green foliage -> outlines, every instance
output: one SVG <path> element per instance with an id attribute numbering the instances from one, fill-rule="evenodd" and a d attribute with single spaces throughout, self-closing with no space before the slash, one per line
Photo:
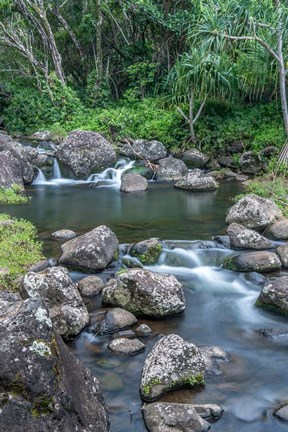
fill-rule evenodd
<path id="1" fill-rule="evenodd" d="M 0 188 L 0 204 L 23 204 L 28 202 L 28 198 L 27 197 L 23 192 L 20 186 L 19 186 L 15 184 L 10 188 Z"/>

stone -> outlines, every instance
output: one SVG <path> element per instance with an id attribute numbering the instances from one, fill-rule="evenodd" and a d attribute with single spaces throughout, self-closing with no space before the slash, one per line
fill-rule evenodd
<path id="1" fill-rule="evenodd" d="M 59 260 L 59 263 L 70 267 L 90 272 L 102 270 L 107 267 L 109 263 L 113 260 L 118 249 L 119 245 L 118 239 L 111 229 L 104 225 L 101 225 L 85 234 L 68 241 L 61 246 L 62 254 Z"/>
<path id="2" fill-rule="evenodd" d="M 0 188 L 10 188 L 14 185 L 17 185 L 24 193 L 24 186 L 22 176 L 22 172 L 21 165 L 18 159 L 12 155 L 9 151 L 0 151 Z"/>
<path id="3" fill-rule="evenodd" d="M 152 335 L 152 331 L 150 327 L 146 324 L 142 324 L 136 328 L 136 334 L 139 336 L 148 336 Z"/>
<path id="4" fill-rule="evenodd" d="M 34 272 L 36 273 L 44 270 L 51 266 L 51 264 L 49 260 L 48 259 L 44 259 L 29 267 L 28 271 L 30 272 Z"/>
<path id="5" fill-rule="evenodd" d="M 78 288 L 80 292 L 81 295 L 86 296 L 92 296 L 101 293 L 104 287 L 104 283 L 102 279 L 100 277 L 93 275 L 85 277 L 78 282 Z"/>
<path id="6" fill-rule="evenodd" d="M 123 309 L 119 308 L 114 308 L 104 313 L 100 313 L 100 314 L 96 316 L 96 321 L 90 329 L 93 333 L 102 335 L 103 334 L 115 333 L 120 330 L 126 329 L 133 325 L 137 322 L 137 318 L 131 313 Z"/>
<path id="7" fill-rule="evenodd" d="M 182 156 L 182 159 L 186 164 L 189 168 L 202 168 L 206 165 L 209 160 L 209 157 L 205 155 L 198 150 L 194 148 L 184 152 Z"/>
<path id="8" fill-rule="evenodd" d="M 185 164 L 182 160 L 170 156 L 168 157 L 159 161 L 159 166 L 156 171 L 156 180 L 159 181 L 175 181 L 179 180 L 184 176 L 187 174 L 188 170 L 187 166 Z"/>
<path id="9" fill-rule="evenodd" d="M 150 240 L 145 240 L 138 243 L 132 245 L 128 250 L 129 253 L 134 257 L 139 258 L 140 261 L 145 265 L 149 265 L 157 263 L 162 251 L 162 245 L 159 240 L 155 239 L 148 239 Z"/>
<path id="10" fill-rule="evenodd" d="M 184 404 L 161 402 L 159 403 L 154 403 L 146 405 L 142 408 L 145 423 L 149 432 L 174 432 L 178 431 L 189 432 L 208 432 L 212 426 L 199 415 L 191 404 Z"/>
<path id="11" fill-rule="evenodd" d="M 250 272 L 245 274 L 245 279 L 249 282 L 253 283 L 253 284 L 258 286 L 262 286 L 265 284 L 266 278 L 265 276 L 259 273 L 255 272 Z"/>
<path id="12" fill-rule="evenodd" d="M 256 330 L 257 333 L 269 339 L 278 339 L 282 337 L 288 337 L 288 329 L 268 328 L 264 328 L 266 329 L 260 329 Z"/>
<path id="13" fill-rule="evenodd" d="M 260 197 L 254 194 L 249 194 L 242 198 L 234 205 L 229 209 L 226 219 L 227 224 L 235 223 L 239 223 L 247 228 L 258 230 L 263 230 L 271 224 L 275 222 L 282 217 L 282 213 L 278 206 L 271 200 Z"/>
<path id="14" fill-rule="evenodd" d="M 189 342 L 184 340 L 179 336 L 175 334 L 171 334 L 161 338 L 153 347 L 145 360 L 142 372 L 140 391 L 141 397 L 146 401 L 152 401 L 160 397 L 168 391 L 178 388 L 189 388 L 204 384 L 205 370 L 205 364 L 201 353 L 197 346 Z"/>
<path id="15" fill-rule="evenodd" d="M 240 158 L 240 169 L 242 173 L 247 174 L 258 174 L 264 170 L 265 170 L 265 164 L 260 155 L 250 151 L 247 152 L 243 153 Z"/>
<path id="16" fill-rule="evenodd" d="M 244 226 L 237 223 L 233 223 L 228 226 L 227 231 L 228 236 L 229 234 L 230 242 L 230 246 L 232 249 L 241 250 L 249 249 L 256 250 L 261 250 L 270 249 L 274 246 L 272 242 L 261 235 L 257 231 L 249 229 Z"/>
<path id="17" fill-rule="evenodd" d="M 148 187 L 148 182 L 146 178 L 138 174 L 132 173 L 127 173 L 129 174 L 124 174 L 121 180 L 121 184 L 120 189 L 123 192 L 132 192 L 145 191 Z"/>
<path id="18" fill-rule="evenodd" d="M 219 363 L 224 362 L 228 362 L 229 360 L 229 356 L 227 352 L 223 349 L 221 347 L 215 346 L 208 346 L 204 347 L 199 347 L 199 350 L 201 354 L 204 361 L 206 373 L 209 374 L 218 375 L 222 374 L 222 373 L 219 367 Z"/>
<path id="19" fill-rule="evenodd" d="M 160 142 L 155 140 L 149 141 L 148 141 L 141 139 L 137 139 L 139 140 L 135 140 L 132 146 L 134 152 L 137 159 L 144 159 L 153 162 L 166 158 L 167 154 L 167 150 L 164 145 Z"/>
<path id="20" fill-rule="evenodd" d="M 223 156 L 217 159 L 217 160 L 219 164 L 221 167 L 234 169 L 236 166 L 235 162 L 233 158 L 234 157 L 228 156 Z"/>
<path id="21" fill-rule="evenodd" d="M 224 268 L 237 271 L 251 272 L 256 272 L 263 273 L 275 271 L 280 269 L 282 265 L 280 260 L 277 254 L 273 252 L 265 251 L 259 251 L 255 252 L 244 253 L 231 258 L 228 258 L 224 263 Z"/>
<path id="22" fill-rule="evenodd" d="M 224 409 L 220 406 L 216 404 L 212 404 L 194 405 L 195 404 L 192 405 L 196 412 L 203 418 L 208 418 L 219 419 L 222 415 L 224 413 Z"/>
<path id="23" fill-rule="evenodd" d="M 272 223 L 272 225 L 268 226 L 265 230 L 263 234 L 264 236 L 273 240 L 288 240 L 288 219 L 283 219 L 276 222 Z"/>
<path id="24" fill-rule="evenodd" d="M 221 167 L 217 160 L 215 159 L 210 159 L 205 165 L 205 166 L 208 171 L 209 174 L 211 171 L 216 172 L 220 170 L 221 168 Z"/>
<path id="25" fill-rule="evenodd" d="M 256 302 L 256 306 L 259 307 L 270 310 L 278 314 L 286 316 L 288 315 L 288 276 L 283 276 L 273 279 L 267 280 Z"/>
<path id="26" fill-rule="evenodd" d="M 89 314 L 77 289 L 77 287 L 70 278 L 68 270 L 62 267 L 51 267 L 37 273 L 30 272 L 24 276 L 22 284 L 21 294 L 24 299 L 28 297 L 42 300 L 49 310 L 49 316 L 51 319 L 55 330 L 66 339 L 73 337 L 79 334 L 82 329 L 89 323 Z"/>
<path id="27" fill-rule="evenodd" d="M 231 153 L 242 153 L 244 149 L 244 145 L 242 141 L 238 140 L 234 140 L 236 141 L 231 142 L 228 147 Z"/>
<path id="28" fill-rule="evenodd" d="M 114 340 L 109 344 L 108 343 L 108 348 L 113 352 L 119 354 L 124 354 L 130 356 L 136 355 L 137 354 L 141 352 L 145 349 L 145 345 L 140 341 L 137 339 L 118 338 Z"/>
<path id="29" fill-rule="evenodd" d="M 197 174 L 193 172 L 189 172 L 189 173 L 175 184 L 175 187 L 178 188 L 191 191 L 194 192 L 204 192 L 217 190 L 219 186 L 215 179 L 213 177 L 209 176 L 208 177 L 204 176 L 197 175 Z"/>
<path id="30" fill-rule="evenodd" d="M 283 266 L 284 267 L 288 267 L 288 243 L 286 243 L 280 246 L 276 249 L 276 253 L 279 255 L 281 262 Z"/>
<path id="31" fill-rule="evenodd" d="M 274 412 L 274 414 L 277 418 L 283 422 L 288 422 L 288 405 L 286 405 L 279 408 Z"/>
<path id="32" fill-rule="evenodd" d="M 118 143 L 119 155 L 124 156 L 128 158 L 133 159 L 135 158 L 135 153 L 133 150 L 132 144 L 128 143 Z"/>
<path id="33" fill-rule="evenodd" d="M 249 178 L 247 175 L 239 174 L 241 175 L 236 175 L 236 177 L 235 177 L 237 181 L 241 182 L 245 182 L 250 179 Z"/>
<path id="34" fill-rule="evenodd" d="M 62 239 L 64 240 L 71 239 L 77 236 L 77 235 L 74 231 L 67 229 L 62 229 L 52 233 L 51 236 L 57 239 L 62 240 Z"/>
<path id="35" fill-rule="evenodd" d="M 89 131 L 81 131 L 80 130 L 71 132 L 65 140 L 58 146 L 57 153 L 57 157 L 61 163 L 63 169 L 69 177 L 73 177 L 77 178 L 86 179 L 89 175 L 103 171 L 104 169 L 115 165 L 117 159 L 115 151 L 111 143 L 108 142 L 100 133 Z"/>
<path id="36" fill-rule="evenodd" d="M 37 141 L 51 141 L 52 139 L 52 135 L 50 131 L 38 131 L 34 133 L 29 137 L 29 139 Z"/>
<path id="37" fill-rule="evenodd" d="M 60 337 L 53 331 L 51 321 L 44 303 L 37 299 L 33 298 L 21 301 L 5 296 L 1 292 L 0 307 L 0 369 L 1 389 L 0 398 L 1 402 L 0 425 L 0 431 L 19 432 L 42 432 L 83 431 L 90 432 L 94 431 L 109 432 L 109 421 L 104 399 L 100 391 L 99 382 L 85 366 L 73 356 Z"/>
<path id="38" fill-rule="evenodd" d="M 102 300 L 104 304 L 112 305 L 121 307 L 129 311 L 137 316 L 147 316 L 156 318 L 160 318 L 177 314 L 185 311 L 185 300 L 183 287 L 173 275 L 158 274 L 148 270 L 138 269 L 132 269 L 118 275 L 115 279 L 111 279 L 104 288 L 102 294 Z"/>
<path id="39" fill-rule="evenodd" d="M 266 158 L 270 159 L 273 156 L 277 155 L 279 151 L 275 146 L 268 146 L 266 147 L 260 151 L 260 156 Z"/>

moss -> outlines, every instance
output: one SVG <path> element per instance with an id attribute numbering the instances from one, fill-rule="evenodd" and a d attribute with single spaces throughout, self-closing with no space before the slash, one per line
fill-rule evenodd
<path id="1" fill-rule="evenodd" d="M 262 302 L 261 300 L 257 299 L 254 306 L 265 309 L 278 315 L 284 316 L 288 316 L 288 310 L 284 310 L 282 309 L 278 306 L 274 304 Z"/>
<path id="2" fill-rule="evenodd" d="M 200 373 L 196 375 L 192 375 L 191 377 L 186 378 L 179 382 L 179 380 L 176 384 L 176 386 L 183 386 L 183 387 L 187 386 L 191 387 L 205 384 L 204 374 L 202 373 Z M 172 386 L 171 388 L 173 388 Z"/>
<path id="3" fill-rule="evenodd" d="M 32 410 L 32 414 L 34 417 L 38 417 L 41 415 L 46 415 L 52 413 L 54 410 L 54 402 L 53 397 L 50 397 L 43 396 L 36 398 L 33 403 Z"/>
<path id="4" fill-rule="evenodd" d="M 223 264 L 223 268 L 229 270 L 235 271 L 239 271 L 239 270 L 235 264 L 234 259 L 235 258 L 229 258 L 225 260 Z"/>
<path id="5" fill-rule="evenodd" d="M 7 391 L 13 395 L 18 396 L 20 395 L 21 396 L 25 399 L 27 399 L 27 395 L 24 384 L 22 375 L 20 374 L 22 373 L 17 373 L 14 378 L 10 381 L 7 387 Z"/>
<path id="6" fill-rule="evenodd" d="M 119 269 L 115 274 L 116 277 L 126 273 L 128 272 L 128 269 L 123 267 Z"/>
<path id="7" fill-rule="evenodd" d="M 137 254 L 137 252 L 133 251 L 131 251 L 131 255 L 139 258 L 141 262 L 145 265 L 148 265 L 155 264 L 158 260 L 162 251 L 162 247 L 160 243 L 158 243 L 158 244 L 152 247 L 149 247 L 147 251 L 142 254 Z"/>
<path id="8" fill-rule="evenodd" d="M 157 385 L 161 385 L 162 383 L 159 378 L 155 378 L 151 380 L 150 379 L 149 383 L 143 385 L 142 390 L 142 394 L 146 397 L 148 397 L 150 394 L 153 387 L 153 386 Z"/>
<path id="9" fill-rule="evenodd" d="M 24 204 L 28 202 L 28 198 L 27 197 L 19 185 L 15 184 L 13 184 L 11 188 L 0 188 L 0 204 L 6 204 L 4 205 L 13 204 Z"/>

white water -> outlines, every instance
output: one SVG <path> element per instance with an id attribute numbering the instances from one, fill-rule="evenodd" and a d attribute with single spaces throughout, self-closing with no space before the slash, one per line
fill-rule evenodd
<path id="1" fill-rule="evenodd" d="M 35 180 L 33 181 L 33 185 L 45 184 L 47 181 L 45 176 L 41 169 L 37 168 L 38 172 L 38 174 Z"/>

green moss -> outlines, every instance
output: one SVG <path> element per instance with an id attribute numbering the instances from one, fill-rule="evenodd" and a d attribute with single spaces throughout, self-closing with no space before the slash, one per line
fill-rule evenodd
<path id="1" fill-rule="evenodd" d="M 284 310 L 274 304 L 269 303 L 265 303 L 258 299 L 257 299 L 254 306 L 265 309 L 278 315 L 284 316 L 288 316 L 288 310 Z"/>
<path id="2" fill-rule="evenodd" d="M 17 373 L 13 379 L 13 380 L 10 381 L 8 386 L 7 387 L 7 391 L 13 395 L 18 396 L 20 395 L 21 396 L 26 399 L 27 399 L 27 395 L 24 384 L 22 375 L 20 374 L 22 373 Z"/>
<path id="3" fill-rule="evenodd" d="M 116 277 L 126 273 L 128 272 L 128 269 L 123 267 L 119 269 L 115 274 Z"/>
<path id="4" fill-rule="evenodd" d="M 237 266 L 236 266 L 233 258 L 229 258 L 225 260 L 223 264 L 223 268 L 228 270 L 237 271 L 238 271 Z"/>
<path id="5" fill-rule="evenodd" d="M 11 188 L 0 188 L 0 204 L 23 204 L 28 202 L 28 198 L 27 197 L 19 185 L 14 184 Z"/>
<path id="6" fill-rule="evenodd" d="M 46 415 L 53 412 L 54 410 L 54 402 L 53 397 L 48 397 L 43 396 L 36 398 L 33 403 L 32 410 L 32 414 L 34 417 L 38 417 L 41 415 Z"/>
<path id="7" fill-rule="evenodd" d="M 137 252 L 133 251 L 131 251 L 131 255 L 139 258 L 141 262 L 145 265 L 150 265 L 155 264 L 158 260 L 162 251 L 162 247 L 160 243 L 157 244 L 157 245 L 148 248 L 147 252 L 144 253 L 139 255 Z"/>
<path id="8" fill-rule="evenodd" d="M 177 388 L 186 387 L 192 387 L 205 384 L 204 374 L 202 373 L 198 373 L 200 374 L 193 375 L 182 380 L 177 380 L 169 385 L 169 390 L 172 390 Z M 162 385 L 166 387 L 166 385 L 161 382 L 159 378 L 154 378 L 142 387 L 142 392 L 143 396 L 148 398 L 150 395 L 152 388 L 157 385 Z"/>
<path id="9" fill-rule="evenodd" d="M 150 395 L 152 388 L 156 385 L 161 385 L 162 383 L 159 378 L 155 378 L 151 380 L 147 384 L 143 385 L 142 390 L 142 392 L 143 396 L 148 397 Z"/>

